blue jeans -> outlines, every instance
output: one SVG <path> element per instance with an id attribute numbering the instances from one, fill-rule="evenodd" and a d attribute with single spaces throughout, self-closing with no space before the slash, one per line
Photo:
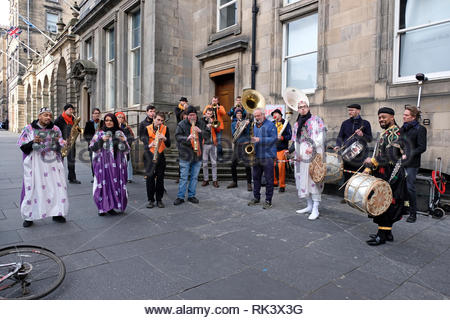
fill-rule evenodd
<path id="1" fill-rule="evenodd" d="M 198 177 L 202 162 L 201 160 L 197 161 L 188 161 L 180 159 L 179 163 L 180 169 L 180 175 L 179 188 L 177 198 L 185 199 L 186 189 L 188 186 L 188 198 L 195 197 L 196 193 L 196 188 L 198 180 Z M 187 184 L 189 179 L 189 185 Z"/>
<path id="2" fill-rule="evenodd" d="M 416 185 L 415 187 L 416 178 L 419 168 L 407 167 L 405 169 L 407 173 L 406 182 L 408 192 L 409 196 L 410 209 L 410 213 L 415 214 L 416 214 L 417 210 Z"/>

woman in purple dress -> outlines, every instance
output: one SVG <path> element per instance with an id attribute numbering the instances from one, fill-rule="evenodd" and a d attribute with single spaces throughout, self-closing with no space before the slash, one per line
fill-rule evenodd
<path id="1" fill-rule="evenodd" d="M 127 191 L 126 187 L 127 179 L 127 161 L 126 156 L 130 150 L 125 135 L 119 126 L 118 121 L 114 114 L 110 113 L 105 115 L 103 127 L 94 135 L 90 144 L 90 148 L 93 152 L 93 166 L 94 172 L 93 195 L 94 201 L 98 208 L 98 213 L 101 217 L 107 213 L 113 214 L 117 214 L 116 210 L 120 212 L 125 211 L 127 204 Z"/>

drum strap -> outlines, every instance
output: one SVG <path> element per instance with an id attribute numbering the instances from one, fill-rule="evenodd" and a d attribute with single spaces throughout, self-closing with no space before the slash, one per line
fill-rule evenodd
<path id="1" fill-rule="evenodd" d="M 385 227 L 379 226 L 378 229 L 381 230 L 392 230 L 392 227 Z"/>

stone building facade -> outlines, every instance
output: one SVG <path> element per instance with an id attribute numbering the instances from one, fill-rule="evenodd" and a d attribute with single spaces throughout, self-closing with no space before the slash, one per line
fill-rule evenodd
<path id="1" fill-rule="evenodd" d="M 191 104 L 202 108 L 209 103 L 213 95 L 218 95 L 226 109 L 231 109 L 235 98 L 252 85 L 252 69 L 255 75 L 255 89 L 262 93 L 268 105 L 283 105 L 282 92 L 288 86 L 296 87 L 308 94 L 313 112 L 323 117 L 328 127 L 328 138 L 331 146 L 342 121 L 347 118 L 346 106 L 353 103 L 362 104 L 362 116 L 371 122 L 374 134 L 381 131 L 377 121 L 377 109 L 382 106 L 392 106 L 397 112 L 396 121 L 401 124 L 404 104 L 417 104 L 418 85 L 414 75 L 421 71 L 429 78 L 423 85 L 421 107 L 428 132 L 428 150 L 423 157 L 423 167 L 431 170 L 436 156 L 442 156 L 447 173 L 450 165 L 449 157 L 444 154 L 450 143 L 449 113 L 450 109 L 450 60 L 443 58 L 449 43 L 450 17 L 446 2 L 435 0 L 424 2 L 408 0 L 195 0 L 170 0 L 166 1 L 146 0 L 86 0 L 81 2 L 79 20 L 71 29 L 74 35 L 66 52 L 77 59 L 70 62 L 65 56 L 66 74 L 74 86 L 68 94 L 69 100 L 74 102 L 83 122 L 89 119 L 92 108 L 98 107 L 104 112 L 124 110 L 133 128 L 144 118 L 146 105 L 153 104 L 161 111 L 173 111 L 180 96 L 186 96 Z M 256 37 L 252 39 L 253 12 L 256 12 Z M 59 87 L 51 79 L 53 72 L 45 74 L 54 91 Z M 28 81 L 32 89 L 39 93 L 39 82 Z M 226 123 L 225 136 L 230 136 L 229 123 Z M 168 125 L 174 131 L 175 124 L 172 118 Z M 56 59 L 54 70 L 62 62 Z M 43 89 L 45 83 L 45 75 L 40 82 Z M 255 65 L 251 65 L 254 50 Z"/>
<path id="2" fill-rule="evenodd" d="M 8 58 L 8 111 L 11 131 L 18 132 L 32 119 L 36 117 L 38 108 L 43 105 L 50 106 L 56 114 L 58 110 L 53 100 L 55 87 L 56 76 L 53 72 L 55 60 L 48 52 L 55 44 L 41 34 L 38 30 L 27 25 L 21 16 L 45 33 L 51 38 L 55 40 L 58 34 L 58 20 L 70 21 L 72 17 L 70 8 L 64 1 L 56 0 L 10 0 L 10 25 L 21 28 L 22 32 L 17 39 L 11 37 L 7 37 L 7 54 L 13 58 Z"/>
<path id="3" fill-rule="evenodd" d="M 227 110 L 232 106 L 231 99 L 227 98 L 227 93 L 235 97 L 251 85 L 251 47 L 255 46 L 257 67 L 255 89 L 264 94 L 267 104 L 283 104 L 282 93 L 287 86 L 297 87 L 307 93 L 312 105 L 312 112 L 321 115 L 327 124 L 329 145 L 338 132 L 341 122 L 347 118 L 346 106 L 353 103 L 362 104 L 362 116 L 371 122 L 374 134 L 381 131 L 377 119 L 377 109 L 382 106 L 390 106 L 396 110 L 396 119 L 399 124 L 403 123 L 402 116 L 405 104 L 417 105 L 418 87 L 414 74 L 422 72 L 430 79 L 424 84 L 420 103 L 428 132 L 428 150 L 423 156 L 423 168 L 434 168 L 434 158 L 442 156 L 447 173 L 450 168 L 450 160 L 445 151 L 450 145 L 450 64 L 444 55 L 450 44 L 450 8 L 448 3 L 440 1 L 372 0 L 363 1 L 353 0 L 239 0 L 219 1 L 199 0 L 193 2 L 192 10 L 194 39 L 193 44 L 192 100 L 195 104 L 206 105 L 214 94 L 225 97 Z M 256 20 L 256 38 L 252 40 L 252 7 L 255 2 L 258 8 Z M 226 89 L 227 85 L 235 90 Z"/>

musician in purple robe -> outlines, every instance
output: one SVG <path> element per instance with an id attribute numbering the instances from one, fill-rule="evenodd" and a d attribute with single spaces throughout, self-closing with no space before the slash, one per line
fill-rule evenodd
<path id="1" fill-rule="evenodd" d="M 94 152 L 93 161 L 94 174 L 93 193 L 94 201 L 98 208 L 98 213 L 101 217 L 107 213 L 114 214 L 125 211 L 127 204 L 127 198 L 128 198 L 126 185 L 127 181 L 127 161 L 126 156 L 129 151 L 129 146 L 125 135 L 119 126 L 118 121 L 114 114 L 108 113 L 104 118 L 104 124 L 91 140 L 90 149 Z"/>
<path id="2" fill-rule="evenodd" d="M 18 140 L 18 145 L 23 153 L 23 165 L 24 171 L 20 207 L 21 215 L 24 220 L 23 227 L 29 227 L 33 225 L 33 221 L 48 217 L 52 217 L 54 221 L 62 223 L 66 222 L 66 217 L 69 207 L 66 182 L 64 175 L 64 168 L 60 151 L 62 146 L 66 143 L 63 139 L 60 129 L 52 123 L 52 112 L 50 108 L 46 107 L 42 107 L 39 112 L 38 118 L 24 128 Z"/>

